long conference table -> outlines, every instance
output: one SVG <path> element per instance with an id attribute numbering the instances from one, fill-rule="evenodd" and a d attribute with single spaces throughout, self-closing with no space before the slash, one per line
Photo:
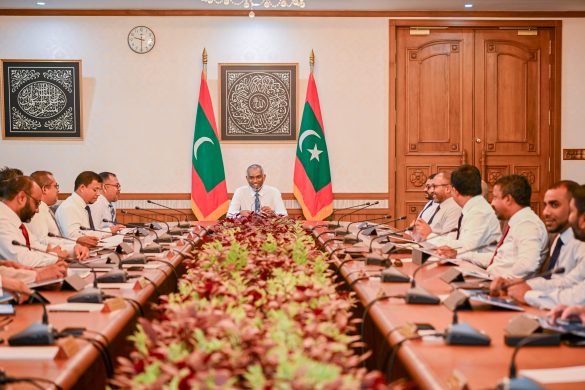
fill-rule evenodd
<path id="1" fill-rule="evenodd" d="M 330 254 L 333 265 L 346 283 L 357 294 L 362 310 L 370 305 L 365 325 L 365 341 L 373 353 L 368 367 L 386 371 L 389 361 L 388 357 L 393 348 L 399 344 L 397 351 L 397 363 L 394 368 L 392 378 L 397 379 L 401 377 L 414 381 L 418 387 L 425 389 L 452 389 L 463 388 L 478 389 L 495 388 L 508 374 L 514 347 L 507 346 L 504 341 L 505 329 L 511 319 L 521 314 L 517 311 L 480 310 L 476 311 L 458 311 L 458 320 L 468 324 L 491 337 L 491 346 L 449 346 L 440 338 L 404 340 L 411 334 L 402 331 L 414 323 L 429 323 L 440 333 L 452 323 L 454 313 L 444 305 L 407 304 L 403 298 L 381 299 L 372 304 L 380 295 L 392 296 L 405 294 L 410 287 L 410 283 L 384 283 L 376 276 L 385 267 L 366 264 L 363 260 L 350 260 L 341 248 L 364 246 L 362 255 L 366 255 L 370 240 L 368 236 L 358 236 L 364 242 L 350 245 L 331 241 L 334 235 L 325 233 L 325 228 L 315 226 L 314 235 Z M 585 349 L 562 345 L 540 347 L 527 346 L 519 350 L 516 361 L 519 370 L 585 366 Z M 453 287 L 439 279 L 451 266 L 428 264 L 416 273 L 416 287 L 422 287 L 442 298 L 453 292 Z M 388 256 L 393 259 L 400 259 L 403 265 L 395 268 L 411 276 L 418 266 L 411 261 L 410 254 L 398 254 Z M 546 383 L 545 388 L 560 389 L 585 389 L 585 382 L 575 383 Z M 544 316 L 547 312 L 524 305 L 525 313 Z M 469 263 L 462 263 L 461 267 L 471 269 L 477 268 Z M 381 245 L 374 241 L 373 248 L 380 250 Z M 355 234 L 358 226 L 348 229 Z"/>
<path id="2" fill-rule="evenodd" d="M 154 261 L 147 264 L 158 264 L 158 268 L 145 268 L 141 271 L 127 271 L 131 278 L 127 286 L 133 285 L 132 288 L 108 288 L 107 284 L 100 284 L 101 289 L 105 294 L 124 297 L 124 301 L 117 300 L 109 301 L 104 311 L 78 312 L 48 312 L 49 324 L 58 331 L 73 327 L 85 328 L 84 337 L 93 341 L 78 339 L 57 340 L 57 344 L 63 347 L 54 359 L 43 359 L 35 360 L 32 356 L 28 359 L 0 359 L 0 367 L 8 377 L 31 377 L 43 379 L 53 382 L 63 389 L 105 389 L 108 379 L 106 367 L 103 358 L 93 344 L 100 342 L 107 345 L 108 353 L 115 367 L 117 357 L 129 355 L 132 347 L 127 337 L 133 333 L 139 315 L 151 316 L 150 306 L 159 296 L 175 291 L 177 284 L 176 277 L 184 273 L 185 269 L 182 264 L 184 256 L 178 252 L 188 253 L 196 242 L 201 231 L 199 227 L 194 227 L 195 233 L 190 233 L 170 244 L 161 244 L 165 250 L 161 253 L 146 255 L 159 257 L 163 262 Z M 3 340 L 0 348 L 8 348 L 7 338 L 24 330 L 31 324 L 41 322 L 43 307 L 39 304 L 15 305 L 16 313 L 12 318 L 12 322 L 0 328 L 0 336 Z M 76 293 L 75 291 L 43 290 L 41 294 L 50 301 L 51 305 L 65 303 L 68 297 Z M 7 385 L 6 389 L 32 389 L 40 387 L 32 383 L 20 382 Z M 41 388 L 53 388 L 50 383 L 37 381 Z M 93 282 L 93 273 L 86 277 L 88 283 Z"/>

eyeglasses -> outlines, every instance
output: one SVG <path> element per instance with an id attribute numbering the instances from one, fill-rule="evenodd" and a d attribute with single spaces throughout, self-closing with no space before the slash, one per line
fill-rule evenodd
<path id="1" fill-rule="evenodd" d="M 60 188 L 59 184 L 55 182 L 56 183 L 53 183 L 49 185 L 45 186 L 46 187 L 53 187 L 58 190 L 60 189 Z"/>
<path id="2" fill-rule="evenodd" d="M 447 186 L 451 184 L 440 184 L 434 185 L 434 184 L 429 186 L 431 187 L 429 188 L 433 189 L 438 187 Z"/>
<path id="3" fill-rule="evenodd" d="M 104 186 L 110 186 L 114 187 L 119 190 L 120 188 L 121 190 L 121 186 L 118 182 L 118 184 L 104 184 Z"/>
<path id="4" fill-rule="evenodd" d="M 35 202 L 37 209 L 40 205 L 42 200 L 41 199 L 37 199 L 35 198 L 27 192 L 24 193 L 26 194 L 28 199 L 31 199 Z"/>

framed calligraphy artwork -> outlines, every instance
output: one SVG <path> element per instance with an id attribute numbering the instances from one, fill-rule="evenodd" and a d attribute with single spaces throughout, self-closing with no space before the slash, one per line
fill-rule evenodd
<path id="1" fill-rule="evenodd" d="M 2 139 L 46 139 L 50 140 L 61 139 L 82 139 L 81 78 L 81 60 L 2 60 L 2 73 L 1 77 L 3 130 Z"/>
<path id="2" fill-rule="evenodd" d="M 297 88 L 298 64 L 219 64 L 220 106 L 220 132 L 222 141 L 245 142 L 295 142 L 297 137 Z"/>

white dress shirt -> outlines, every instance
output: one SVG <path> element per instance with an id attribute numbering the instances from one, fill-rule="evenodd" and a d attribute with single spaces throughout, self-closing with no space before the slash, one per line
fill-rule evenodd
<path id="1" fill-rule="evenodd" d="M 5 203 L 0 201 L 0 259 L 8 260 L 12 260 L 25 265 L 33 267 L 40 267 L 52 264 L 56 262 L 58 258 L 52 255 L 30 250 L 24 247 L 12 245 L 12 241 L 15 240 L 22 244 L 26 244 L 26 240 L 20 228 L 22 223 L 19 216 L 10 208 Z M 31 247 L 44 251 L 47 249 L 47 245 L 43 245 L 32 232 L 27 230 Z"/>
<path id="2" fill-rule="evenodd" d="M 70 241 L 56 237 L 49 237 L 48 234 L 51 233 L 57 235 L 61 235 L 54 214 L 47 204 L 43 201 L 41 201 L 37 212 L 33 217 L 30 222 L 25 224 L 29 232 L 35 235 L 39 242 L 46 246 L 49 244 L 53 246 L 60 246 L 62 250 L 67 251 L 70 255 L 74 253 L 75 242 Z"/>
<path id="3" fill-rule="evenodd" d="M 458 227 L 458 221 L 462 211 L 461 207 L 458 205 L 452 197 L 451 197 L 438 204 L 439 209 L 433 218 L 432 222 L 430 225 L 432 232 L 436 234 L 441 234 L 449 231 Z"/>
<path id="4" fill-rule="evenodd" d="M 95 227 L 99 230 L 110 230 L 108 229 L 115 224 L 108 222 L 103 222 L 104 219 L 111 221 L 115 220 L 115 210 L 114 206 L 110 203 L 104 195 L 99 195 L 99 196 L 95 203 L 91 204 L 90 207 Z"/>
<path id="5" fill-rule="evenodd" d="M 434 200 L 429 200 L 425 205 L 417 217 L 419 219 L 421 219 L 428 223 L 432 215 L 433 215 L 439 204 L 438 203 L 433 201 Z"/>
<path id="6" fill-rule="evenodd" d="M 235 190 L 227 215 L 229 217 L 235 217 L 241 210 L 254 211 L 255 207 L 255 192 L 251 186 L 242 186 Z M 287 211 L 284 205 L 280 191 L 274 187 L 263 185 L 259 192 L 260 198 L 260 207 L 268 206 L 273 209 L 276 215 L 287 216 Z"/>
<path id="7" fill-rule="evenodd" d="M 429 240 L 430 243 L 437 246 L 446 245 L 457 250 L 459 254 L 465 252 L 460 258 L 468 260 L 477 253 L 493 252 L 495 245 L 486 247 L 473 252 L 466 252 L 483 245 L 499 240 L 501 233 L 499 222 L 492 207 L 485 199 L 482 195 L 477 195 L 468 200 L 461 211 L 463 217 L 458 240 L 457 233 L 452 233 L 448 235 L 442 236 Z"/>
<path id="8" fill-rule="evenodd" d="M 530 207 L 524 207 L 513 215 L 508 222 L 509 230 L 502 243 L 497 250 L 495 257 L 490 253 L 486 253 L 476 254 L 472 256 L 472 261 L 481 266 L 486 267 L 489 274 L 495 277 L 509 277 L 520 278 L 531 275 L 538 271 L 548 252 L 548 237 L 545 225 Z"/>
<path id="9" fill-rule="evenodd" d="M 89 217 L 87 210 L 85 209 L 86 203 L 77 193 L 73 192 L 58 208 L 56 214 L 56 219 L 63 236 L 75 239 L 85 235 L 89 236 L 104 237 L 108 234 L 94 231 L 81 231 L 80 226 L 90 228 Z M 97 230 L 99 228 L 95 224 L 96 220 L 92 214 L 92 219 L 94 222 L 94 226 Z"/>
<path id="10" fill-rule="evenodd" d="M 585 243 L 574 238 L 573 230 L 569 228 L 555 239 L 551 247 L 551 251 L 553 250 L 557 239 L 561 239 L 563 242 L 557 263 L 554 268 L 557 269 L 561 267 L 565 268 L 564 274 L 553 274 L 550 279 L 538 278 L 527 281 L 527 284 L 533 289 L 526 292 L 524 298 L 527 303 L 533 306 L 543 308 L 550 308 L 560 303 L 570 305 L 585 305 L 585 294 L 583 291 L 585 287 Z"/>

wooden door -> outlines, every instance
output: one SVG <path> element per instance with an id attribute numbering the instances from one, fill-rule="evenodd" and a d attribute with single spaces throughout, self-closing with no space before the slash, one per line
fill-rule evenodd
<path id="1" fill-rule="evenodd" d="M 399 28 L 397 34 L 396 127 L 396 193 L 395 216 L 407 215 L 407 222 L 414 219 L 426 202 L 421 192 L 429 174 L 444 170 L 453 169 L 463 163 L 472 161 L 473 99 L 473 72 L 469 72 L 473 65 L 473 31 L 464 29 L 434 30 L 427 36 L 411 35 L 409 28 Z"/>
<path id="2" fill-rule="evenodd" d="M 550 91 L 551 58 L 549 29 L 539 29 L 536 36 L 519 35 L 517 30 L 459 28 L 431 29 L 429 35 L 412 35 L 409 28 L 398 27 L 396 33 L 395 160 L 395 216 L 407 215 L 409 221 L 414 219 L 425 203 L 422 190 L 428 175 L 443 170 L 452 170 L 464 162 L 476 165 L 491 188 L 500 176 L 516 173 L 526 176 L 533 187 L 532 206 L 539 212 L 540 201 L 551 180 L 550 167 Z"/>
<path id="3" fill-rule="evenodd" d="M 519 35 L 517 30 L 475 30 L 475 110 L 474 137 L 474 163 L 480 168 L 483 178 L 491 187 L 500 176 L 511 174 L 520 174 L 526 176 L 533 189 L 532 201 L 533 208 L 539 212 L 542 198 L 549 184 L 550 128 L 549 118 L 550 98 L 550 30 L 542 29 L 531 36 Z"/>

